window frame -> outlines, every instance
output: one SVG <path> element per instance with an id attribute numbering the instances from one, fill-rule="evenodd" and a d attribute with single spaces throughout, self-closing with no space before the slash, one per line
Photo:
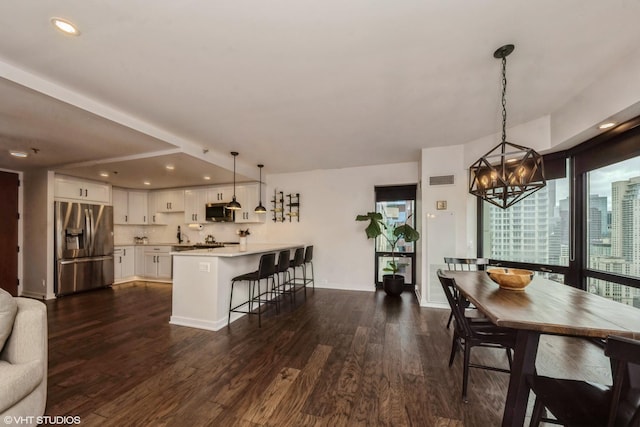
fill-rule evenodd
<path id="1" fill-rule="evenodd" d="M 568 150 L 543 156 L 547 175 L 547 162 L 549 165 L 550 179 L 558 178 L 558 161 L 568 161 L 566 175 L 569 179 L 569 195 L 570 199 L 569 214 L 569 266 L 517 262 L 495 259 L 490 260 L 490 264 L 512 268 L 523 268 L 548 273 L 564 274 L 564 283 L 585 290 L 590 278 L 603 280 L 635 288 L 640 288 L 640 278 L 633 277 L 590 269 L 588 265 L 588 239 L 587 218 L 588 214 L 587 203 L 589 199 L 587 180 L 588 172 L 634 157 L 640 157 L 640 115 L 576 146 Z M 483 200 L 477 198 L 477 256 L 481 257 L 484 252 L 484 244 L 483 227 L 484 217 Z"/>

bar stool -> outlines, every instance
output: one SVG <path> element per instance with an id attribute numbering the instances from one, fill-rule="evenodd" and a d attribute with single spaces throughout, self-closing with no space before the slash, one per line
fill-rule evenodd
<path id="1" fill-rule="evenodd" d="M 304 274 L 304 256 L 305 248 L 301 247 L 296 249 L 294 253 L 294 257 L 290 263 L 289 268 L 292 272 L 292 277 L 290 273 L 290 278 L 288 282 L 292 287 L 293 295 L 293 300 L 295 303 L 295 295 L 299 288 L 304 288 L 305 294 L 305 300 L 306 298 L 306 282 Z M 302 278 L 296 278 L 296 270 L 300 269 L 302 274 Z"/>
<path id="2" fill-rule="evenodd" d="M 293 303 L 294 286 L 290 283 L 290 279 L 289 268 L 291 263 L 290 258 L 290 250 L 286 249 L 279 252 L 278 258 L 278 262 L 276 265 L 276 269 L 275 274 L 278 283 L 277 288 L 280 295 L 289 293 Z M 289 277 L 289 280 L 286 278 Z"/>
<path id="3" fill-rule="evenodd" d="M 314 277 L 313 266 L 312 257 L 313 259 L 313 245 L 306 246 L 304 260 L 302 267 L 303 269 L 303 274 L 305 278 L 305 282 L 312 284 L 313 289 L 315 289 Z M 310 279 L 307 274 L 307 266 L 309 266 L 311 272 Z"/>
<path id="4" fill-rule="evenodd" d="M 276 289 L 274 276 L 276 271 L 275 260 L 275 253 L 262 254 L 260 258 L 258 270 L 234 277 L 231 282 L 231 288 L 228 319 L 228 326 L 230 326 L 230 318 L 232 312 L 244 313 L 249 315 L 254 314 L 258 315 L 259 328 L 261 325 L 261 317 L 263 305 L 272 304 L 276 304 L 276 313 L 279 313 L 279 300 L 275 293 Z M 233 298 L 233 292 L 235 284 L 241 281 L 249 282 L 249 295 L 247 300 L 233 307 L 232 308 Z M 261 282 L 264 278 L 267 282 L 267 286 L 263 293 L 261 289 Z M 256 314 L 253 307 L 254 302 L 258 305 Z M 269 278 L 272 283 L 271 290 L 269 290 Z M 257 295 L 256 292 L 256 284 L 257 286 Z"/>

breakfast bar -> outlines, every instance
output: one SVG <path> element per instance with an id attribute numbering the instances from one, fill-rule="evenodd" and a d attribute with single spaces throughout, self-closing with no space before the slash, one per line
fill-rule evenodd
<path id="1" fill-rule="evenodd" d="M 171 324 L 216 331 L 227 325 L 229 302 L 231 278 L 257 269 L 260 257 L 263 253 L 274 252 L 289 249 L 293 250 L 304 245 L 300 244 L 265 244 L 255 243 L 247 245 L 246 251 L 241 251 L 238 245 L 227 246 L 215 248 L 173 252 L 173 283 Z M 234 300 L 248 297 L 248 287 L 238 287 L 234 294 Z M 232 313 L 231 322 L 243 316 L 239 313 Z"/>

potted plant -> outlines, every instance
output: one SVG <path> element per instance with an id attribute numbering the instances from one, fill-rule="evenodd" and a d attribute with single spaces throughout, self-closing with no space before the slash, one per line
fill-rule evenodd
<path id="1" fill-rule="evenodd" d="M 417 241 L 420 236 L 419 232 L 409 225 L 406 221 L 392 230 L 392 237 L 385 232 L 388 228 L 381 213 L 373 212 L 369 212 L 365 215 L 357 215 L 356 221 L 370 221 L 365 230 L 368 239 L 381 236 L 388 242 L 391 247 L 391 254 L 392 260 L 388 267 L 385 267 L 383 270 L 392 274 L 383 275 L 383 288 L 388 295 L 401 295 L 404 285 L 404 276 L 397 274 L 398 270 L 395 253 L 398 242 L 401 239 L 408 243 Z"/>

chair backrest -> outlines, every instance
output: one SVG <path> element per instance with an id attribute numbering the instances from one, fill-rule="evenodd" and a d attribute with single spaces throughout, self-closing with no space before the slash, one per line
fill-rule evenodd
<path id="1" fill-rule="evenodd" d="M 289 268 L 290 264 L 290 250 L 286 249 L 288 250 L 283 250 L 279 252 L 277 272 L 281 273 L 285 271 Z"/>
<path id="2" fill-rule="evenodd" d="M 604 353 L 611 359 L 613 375 L 613 394 L 609 417 L 608 426 L 630 426 L 635 427 L 640 426 L 640 341 L 621 337 L 608 336 Z"/>
<path id="3" fill-rule="evenodd" d="M 313 245 L 309 245 L 311 246 L 307 246 L 305 250 L 304 263 L 308 263 L 312 262 L 313 254 Z"/>
<path id="4" fill-rule="evenodd" d="M 437 274 L 455 319 L 455 324 L 454 326 L 460 335 L 465 338 L 472 336 L 471 328 L 465 315 L 465 307 L 459 292 L 458 293 L 454 279 L 446 276 L 444 272 L 440 269 L 438 269 Z"/>
<path id="5" fill-rule="evenodd" d="M 271 276 L 275 273 L 276 269 L 275 262 L 275 257 L 276 257 L 275 253 L 265 253 L 260 258 L 258 272 L 258 276 L 260 279 L 267 278 Z"/>
<path id="6" fill-rule="evenodd" d="M 446 263 L 449 270 L 459 270 L 463 271 L 478 270 L 483 270 L 489 263 L 489 259 L 485 258 L 459 258 L 445 257 L 444 262 Z"/>
<path id="7" fill-rule="evenodd" d="M 295 251 L 293 261 L 292 259 L 291 267 L 297 267 L 301 266 L 304 262 L 304 251 L 305 249 L 301 247 L 302 248 L 297 248 Z"/>

